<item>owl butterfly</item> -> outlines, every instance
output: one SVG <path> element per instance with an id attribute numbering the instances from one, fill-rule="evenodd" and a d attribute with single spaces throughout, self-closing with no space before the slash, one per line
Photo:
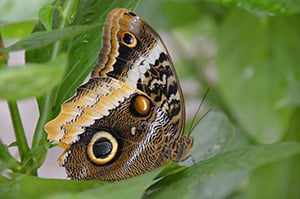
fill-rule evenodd
<path id="1" fill-rule="evenodd" d="M 102 44 L 98 61 L 92 72 L 90 80 L 78 88 L 74 96 L 62 104 L 61 111 L 57 117 L 44 126 L 49 140 L 58 142 L 59 146 L 65 149 L 59 160 L 60 165 L 65 167 L 67 175 L 72 179 L 84 180 L 97 179 L 111 181 L 117 181 L 142 174 L 165 164 L 170 161 L 180 162 L 192 146 L 194 139 L 190 136 L 184 136 L 183 132 L 185 120 L 185 111 L 182 93 L 172 61 L 166 48 L 160 37 L 149 25 L 133 12 L 125 9 L 114 9 L 108 15 L 104 26 Z"/>

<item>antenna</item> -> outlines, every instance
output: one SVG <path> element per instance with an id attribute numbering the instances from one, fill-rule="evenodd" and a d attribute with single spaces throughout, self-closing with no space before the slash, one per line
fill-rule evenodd
<path id="1" fill-rule="evenodd" d="M 193 118 L 192 122 L 190 126 L 190 130 L 189 131 L 188 136 L 190 136 L 196 125 L 197 124 L 212 110 L 210 109 L 203 115 L 201 117 L 198 121 L 199 122 L 195 123 L 198 113 L 199 114 L 201 107 L 202 106 L 204 102 L 207 97 L 209 90 L 210 89 L 207 89 L 201 101 L 200 105 L 199 105 L 195 114 Z"/>

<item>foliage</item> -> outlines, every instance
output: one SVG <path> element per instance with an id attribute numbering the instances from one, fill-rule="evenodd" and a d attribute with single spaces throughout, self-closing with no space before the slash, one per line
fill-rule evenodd
<path id="1" fill-rule="evenodd" d="M 0 50 L 0 98 L 8 101 L 15 132 L 16 142 L 10 144 L 0 142 L 0 170 L 3 175 L 0 178 L 0 198 L 65 198 L 90 197 L 116 198 L 129 196 L 135 198 L 196 198 L 299 198 L 300 176 L 300 139 L 299 135 L 300 105 L 300 56 L 300 29 L 298 24 L 300 17 L 300 4 L 296 1 L 253 0 L 249 1 L 239 0 L 224 1 L 220 0 L 203 1 L 197 0 L 165 0 L 141 1 L 137 7 L 138 0 L 115 0 L 83 1 L 73 0 L 42 1 L 30 0 L 24 4 L 22 0 L 14 1 L 4 0 L 0 4 L 0 32 L 4 43 L 18 39 L 16 44 Z M 115 7 L 123 7 L 135 10 L 163 35 L 167 33 L 171 54 L 175 54 L 175 66 L 183 86 L 187 79 L 194 81 L 204 89 L 185 93 L 186 102 L 203 96 L 203 90 L 210 87 L 210 92 L 203 107 L 213 107 L 193 129 L 192 134 L 195 139 L 195 144 L 191 152 L 192 157 L 181 165 L 172 163 L 143 175 L 117 183 L 111 183 L 96 181 L 76 181 L 56 179 L 44 179 L 37 176 L 37 170 L 43 164 L 47 151 L 51 145 L 46 139 L 43 126 L 47 121 L 56 116 L 63 101 L 74 94 L 75 89 L 82 83 L 96 63 L 101 44 L 102 27 L 107 13 Z M 16 101 L 31 97 L 36 97 L 40 114 L 31 147 L 24 133 Z M 26 67 L 8 67 L 6 63 L 7 53 L 22 49 L 26 51 Z M 9 152 L 7 148 L 17 146 L 21 158 L 17 161 Z"/>

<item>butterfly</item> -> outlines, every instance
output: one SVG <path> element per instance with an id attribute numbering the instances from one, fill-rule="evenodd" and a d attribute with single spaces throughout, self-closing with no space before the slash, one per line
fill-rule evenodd
<path id="1" fill-rule="evenodd" d="M 89 81 L 78 88 L 74 96 L 63 103 L 59 115 L 44 126 L 47 133 L 48 140 L 58 142 L 58 146 L 63 147 L 64 151 L 58 160 L 60 165 L 64 167 L 69 178 L 80 180 L 95 180 L 118 181 L 145 173 L 163 165 L 170 161 L 181 162 L 193 145 L 193 137 L 182 135 L 185 123 L 185 111 L 183 95 L 172 61 L 165 45 L 156 31 L 134 12 L 123 8 L 118 8 L 111 11 L 106 18 L 103 30 L 102 47 L 100 51 L 98 61 L 91 74 Z"/>

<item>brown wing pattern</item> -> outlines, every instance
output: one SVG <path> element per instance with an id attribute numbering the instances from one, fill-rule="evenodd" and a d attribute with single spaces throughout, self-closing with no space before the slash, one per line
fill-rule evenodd
<path id="1" fill-rule="evenodd" d="M 192 146 L 193 138 L 189 136 L 183 136 L 185 113 L 182 92 L 170 57 L 165 46 L 158 35 L 150 26 L 134 13 L 125 9 L 114 9 L 108 16 L 104 28 L 103 40 L 98 62 L 92 72 L 92 76 L 89 81 L 78 88 L 76 94 L 62 105 L 60 114 L 54 119 L 45 125 L 45 129 L 48 135 L 48 140 L 58 142 L 59 146 L 66 149 L 59 158 L 59 163 L 66 168 L 67 175 L 72 179 L 96 179 L 116 181 L 139 175 L 167 163 L 171 160 L 180 162 Z"/>
<path id="2" fill-rule="evenodd" d="M 104 27 L 102 47 L 99 56 L 99 60 L 92 73 L 92 76 L 109 76 L 125 82 L 148 94 L 168 116 L 172 122 L 178 135 L 182 133 L 184 127 L 185 115 L 183 95 L 176 74 L 172 61 L 166 48 L 159 35 L 149 25 L 133 12 L 125 9 L 114 9 L 108 16 Z M 133 41 L 133 43 L 129 43 L 126 41 Z"/>

